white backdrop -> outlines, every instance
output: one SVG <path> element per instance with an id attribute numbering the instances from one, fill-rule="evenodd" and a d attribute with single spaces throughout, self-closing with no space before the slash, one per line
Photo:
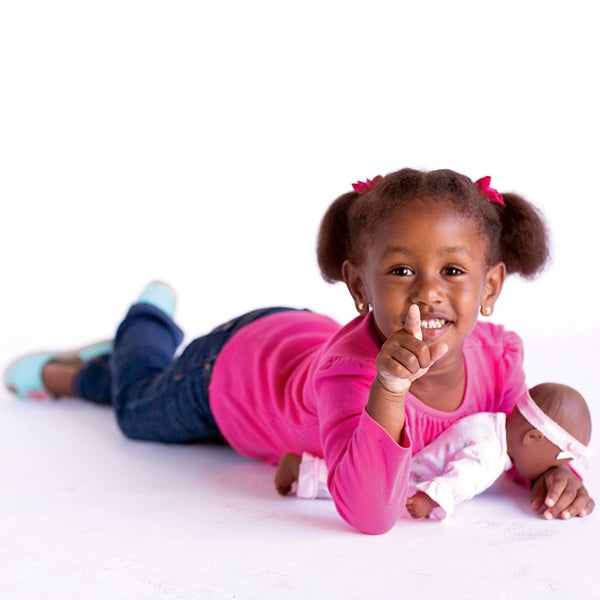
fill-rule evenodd
<path id="1" fill-rule="evenodd" d="M 593 1 L 410 1 L 154 0 L 3 0 L 0 4 L 0 190 L 2 290 L 0 294 L 0 364 L 31 348 L 62 348 L 110 336 L 127 307 L 150 278 L 167 279 L 179 292 L 178 318 L 190 338 L 239 313 L 262 305 L 281 304 L 313 308 L 346 322 L 355 312 L 346 290 L 321 281 L 313 252 L 319 221 L 330 202 L 355 181 L 404 167 L 453 168 L 475 178 L 490 174 L 500 191 L 517 190 L 544 210 L 553 231 L 553 265 L 535 281 L 508 280 L 493 319 L 519 331 L 525 342 L 529 383 L 550 379 L 575 385 L 588 397 L 598 431 L 598 280 L 596 269 L 599 115 L 597 3 Z M 600 572 L 588 559 L 599 554 L 598 509 L 587 519 L 547 522 L 531 514 L 526 493 L 504 480 L 475 500 L 458 507 L 453 524 L 405 522 L 383 537 L 350 534 L 329 503 L 304 503 L 274 495 L 271 466 L 242 459 L 226 448 L 172 447 L 128 441 L 118 431 L 110 410 L 75 402 L 21 403 L 0 392 L 0 581 L 4 596 L 15 598 L 282 598 L 597 597 Z M 590 493 L 598 499 L 598 469 L 585 476 Z"/>
<path id="2" fill-rule="evenodd" d="M 179 292 L 179 320 L 190 337 L 238 313 L 261 305 L 286 304 L 321 310 L 345 322 L 354 312 L 344 288 L 327 286 L 319 277 L 314 254 L 317 225 L 328 204 L 354 181 L 407 166 L 430 168 L 451 167 L 475 178 L 489 174 L 500 191 L 517 190 L 543 209 L 553 230 L 554 261 L 550 269 L 533 283 L 510 279 L 493 318 L 522 333 L 530 352 L 543 353 L 544 365 L 530 364 L 531 381 L 550 378 L 577 384 L 581 353 L 598 352 L 589 344 L 600 330 L 595 302 L 600 291 L 594 266 L 597 147 L 599 136 L 597 69 L 599 46 L 593 2 L 499 2 L 305 1 L 293 5 L 282 1 L 174 2 L 112 0 L 100 2 L 5 1 L 0 7 L 0 185 L 3 229 L 0 239 L 3 273 L 1 302 L 2 360 L 31 346 L 68 345 L 110 335 L 126 307 L 146 281 L 156 277 L 168 280 Z"/>

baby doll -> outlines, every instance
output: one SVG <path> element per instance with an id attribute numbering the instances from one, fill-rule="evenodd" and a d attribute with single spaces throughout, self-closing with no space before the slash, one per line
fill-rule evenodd
<path id="1" fill-rule="evenodd" d="M 427 446 L 413 456 L 406 509 L 413 518 L 428 518 L 443 519 L 450 516 L 455 505 L 482 492 L 490 486 L 502 472 L 513 468 L 525 480 L 534 480 L 550 468 L 592 452 L 587 447 L 591 434 L 591 417 L 586 403 L 581 395 L 570 387 L 553 383 L 545 383 L 533 387 L 528 395 L 522 398 L 508 417 L 503 413 L 478 413 L 457 421 Z M 329 497 L 327 486 L 327 470 L 323 460 L 305 453 L 301 456 L 289 453 L 282 457 L 275 478 L 276 489 L 283 496 L 290 491 L 293 483 L 297 482 L 297 496 L 306 498 Z"/>

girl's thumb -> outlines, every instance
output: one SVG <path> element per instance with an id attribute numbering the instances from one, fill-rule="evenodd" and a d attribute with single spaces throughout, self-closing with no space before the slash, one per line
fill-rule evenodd
<path id="1" fill-rule="evenodd" d="M 421 327 L 421 320 L 420 311 L 418 305 L 413 304 L 409 307 L 404 324 L 404 330 L 411 335 L 419 340 L 423 339 Z"/>

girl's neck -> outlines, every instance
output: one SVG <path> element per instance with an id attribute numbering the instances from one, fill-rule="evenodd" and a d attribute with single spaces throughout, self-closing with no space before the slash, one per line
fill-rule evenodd
<path id="1" fill-rule="evenodd" d="M 446 412 L 451 412 L 455 410 L 461 405 L 464 395 L 466 383 L 466 372 L 462 352 L 458 352 L 453 356 L 446 356 L 431 367 L 427 374 L 412 383 L 410 392 L 425 404 L 435 409 Z"/>

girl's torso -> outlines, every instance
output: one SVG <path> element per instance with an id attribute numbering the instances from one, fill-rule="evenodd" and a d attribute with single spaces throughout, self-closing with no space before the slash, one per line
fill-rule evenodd
<path id="1" fill-rule="evenodd" d="M 324 436 L 339 435 L 332 446 L 343 450 L 344 440 L 357 427 L 367 401 L 369 388 L 376 374 L 375 361 L 379 349 L 370 315 L 358 317 L 343 327 L 328 317 L 309 312 L 283 312 L 260 319 L 238 331 L 225 346 L 215 364 L 210 390 L 211 408 L 223 435 L 236 450 L 244 455 L 276 463 L 284 452 L 304 452 L 324 456 Z M 509 412 L 525 387 L 520 339 L 515 334 L 488 323 L 478 323 L 463 347 L 465 369 L 464 392 L 455 409 L 450 411 L 435 409 L 409 393 L 406 404 L 407 430 L 414 454 L 459 418 L 478 412 Z"/>

